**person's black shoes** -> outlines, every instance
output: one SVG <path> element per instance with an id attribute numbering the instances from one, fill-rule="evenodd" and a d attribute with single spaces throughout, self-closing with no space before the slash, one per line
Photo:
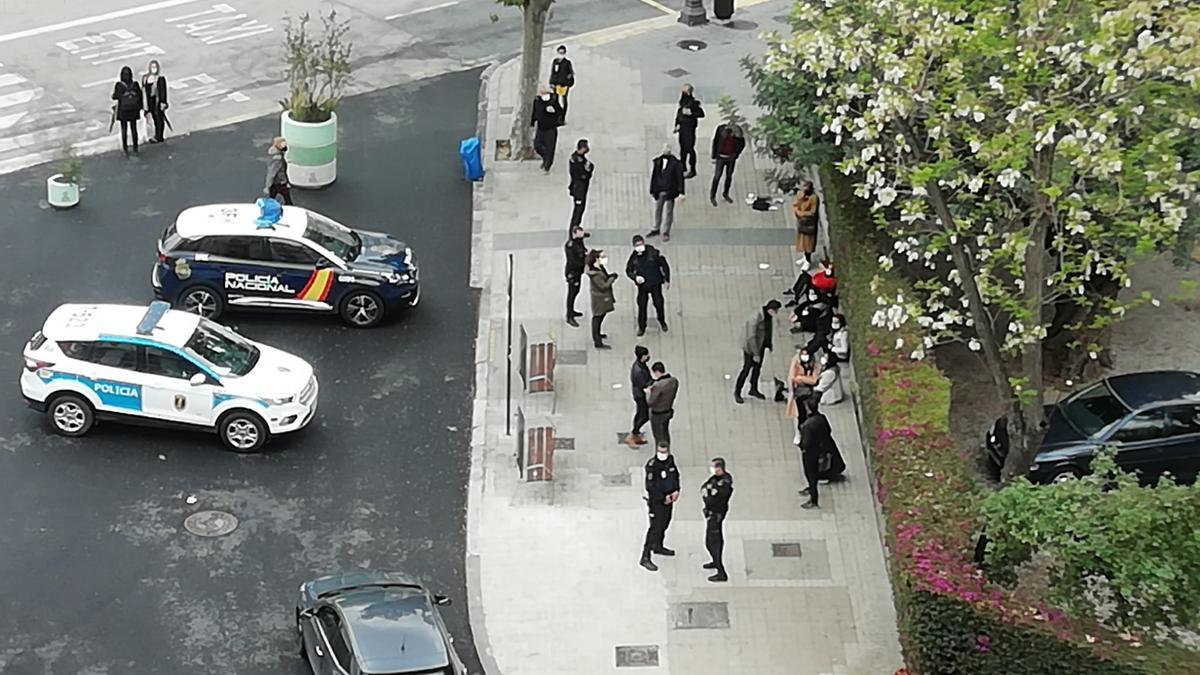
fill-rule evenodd
<path id="1" fill-rule="evenodd" d="M 658 566 L 652 562 L 648 556 L 642 558 L 639 564 L 644 568 L 649 571 L 654 572 L 658 571 Z"/>
<path id="2" fill-rule="evenodd" d="M 671 549 L 665 547 L 661 547 L 652 551 L 657 555 L 668 556 L 668 557 L 676 555 L 675 551 Z"/>
<path id="3" fill-rule="evenodd" d="M 645 328 L 639 328 L 637 332 L 637 336 L 642 338 L 645 334 Z"/>
<path id="4" fill-rule="evenodd" d="M 647 233 L 646 237 L 654 237 L 659 236 L 660 232 L 660 230 L 656 229 L 654 229 Z"/>
<path id="5" fill-rule="evenodd" d="M 799 490 L 798 493 L 799 494 L 803 496 L 806 496 L 810 494 L 810 488 L 807 487 L 802 490 Z"/>
<path id="6" fill-rule="evenodd" d="M 695 178 L 698 174 L 694 171 L 692 171 L 684 175 L 685 179 L 688 179 Z"/>
<path id="7" fill-rule="evenodd" d="M 728 203 L 733 203 L 734 201 L 728 194 L 724 194 L 726 195 L 723 195 L 723 199 Z"/>
<path id="8" fill-rule="evenodd" d="M 814 509 L 819 508 L 818 504 L 817 504 L 810 499 L 810 500 L 801 505 L 801 508 L 808 510 L 809 509 Z"/>
<path id="9" fill-rule="evenodd" d="M 713 562 L 709 562 L 702 565 L 703 570 L 704 569 L 714 569 L 712 570 L 718 569 L 718 567 L 717 563 Z"/>
<path id="10" fill-rule="evenodd" d="M 734 397 L 735 403 L 740 404 L 744 404 L 744 400 L 740 393 L 739 392 L 735 392 Z"/>
<path id="11" fill-rule="evenodd" d="M 715 207 L 718 206 L 717 202 L 715 197 L 710 197 L 710 201 L 711 205 Z"/>
<path id="12" fill-rule="evenodd" d="M 753 397 L 761 400 L 765 400 L 766 396 L 757 390 L 753 390 L 747 393 Z"/>
<path id="13" fill-rule="evenodd" d="M 669 332 L 668 324 L 664 321 L 660 320 L 659 324 L 662 331 L 663 332 Z"/>
<path id="14" fill-rule="evenodd" d="M 723 571 L 718 571 L 718 573 L 708 577 L 708 582 L 725 582 L 729 580 L 727 576 Z"/>
<path id="15" fill-rule="evenodd" d="M 574 316 L 568 315 L 566 319 L 566 323 L 571 326 L 576 328 L 580 327 Z"/>
<path id="16" fill-rule="evenodd" d="M 570 314 L 575 318 L 579 318 L 585 315 L 581 312 L 575 311 L 571 311 Z"/>
<path id="17" fill-rule="evenodd" d="M 598 349 L 611 349 L 611 346 L 606 344 L 602 342 L 599 342 L 594 344 L 595 348 Z"/>
<path id="18" fill-rule="evenodd" d="M 789 300 L 784 306 L 789 308 L 794 307 L 798 304 L 797 301 L 793 299 L 794 300 Z"/>

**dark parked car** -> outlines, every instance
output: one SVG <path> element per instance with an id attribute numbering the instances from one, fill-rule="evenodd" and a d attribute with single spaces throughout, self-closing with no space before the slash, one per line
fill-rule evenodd
<path id="1" fill-rule="evenodd" d="M 437 605 L 449 605 L 449 600 L 443 596 L 431 595 L 424 587 L 401 574 L 389 572 L 356 572 L 319 578 L 301 585 L 296 617 L 301 653 L 316 675 L 465 675 L 466 670 L 453 649 L 452 642 L 437 609 Z"/>
<path id="2" fill-rule="evenodd" d="M 1111 445 L 1117 449 L 1116 461 L 1123 469 L 1137 473 L 1143 483 L 1152 483 L 1165 472 L 1181 482 L 1193 482 L 1200 471 L 1200 374 L 1183 371 L 1147 371 L 1105 378 L 1046 408 L 1047 428 L 1034 464 L 1029 470 L 1029 479 L 1036 483 L 1048 483 L 1076 478 L 1087 473 L 1094 454 L 1102 446 Z M 1002 466 L 1010 447 L 1006 418 L 1000 417 L 986 436 L 986 445 L 989 460 L 995 470 Z"/>

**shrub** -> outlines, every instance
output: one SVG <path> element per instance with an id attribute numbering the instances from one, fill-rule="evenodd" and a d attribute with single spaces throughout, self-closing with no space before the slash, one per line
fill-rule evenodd
<path id="1" fill-rule="evenodd" d="M 57 169 L 58 173 L 61 174 L 63 181 L 77 185 L 81 183 L 83 176 L 83 161 L 74 150 L 73 146 L 68 143 L 61 148 L 59 155 Z"/>
<path id="2" fill-rule="evenodd" d="M 290 113 L 292 120 L 311 123 L 328 121 L 340 102 L 349 79 L 351 70 L 350 57 L 352 45 L 344 39 L 349 30 L 349 20 L 338 20 L 336 9 L 331 9 L 327 15 L 321 15 L 322 31 L 319 39 L 310 36 L 308 30 L 310 16 L 307 12 L 294 21 L 292 17 L 285 17 L 284 35 L 286 74 L 289 84 L 289 96 L 279 102 L 282 108 Z"/>

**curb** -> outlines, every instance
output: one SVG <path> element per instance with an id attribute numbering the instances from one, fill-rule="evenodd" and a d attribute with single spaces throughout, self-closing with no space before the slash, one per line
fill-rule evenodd
<path id="1" fill-rule="evenodd" d="M 493 164 L 487 149 L 488 118 L 491 109 L 492 79 L 501 66 L 517 59 L 513 58 L 504 61 L 494 60 L 481 75 L 476 133 L 482 145 L 485 178 L 473 185 L 470 287 L 479 290 L 478 324 L 475 345 L 475 373 L 466 522 L 466 574 L 468 617 L 476 650 L 484 675 L 501 675 L 494 659 L 487 634 L 484 608 L 481 593 L 481 559 L 476 551 L 481 507 L 487 476 L 486 464 L 488 384 L 489 380 L 491 305 L 491 280 L 489 260 L 492 252 L 491 228 L 482 216 L 486 190 L 486 172 Z"/>

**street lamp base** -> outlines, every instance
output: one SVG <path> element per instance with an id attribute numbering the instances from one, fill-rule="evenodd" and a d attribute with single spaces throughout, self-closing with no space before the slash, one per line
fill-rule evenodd
<path id="1" fill-rule="evenodd" d="M 678 21 L 688 26 L 695 26 L 707 24 L 708 20 L 704 6 L 703 0 L 686 0 L 685 4 L 680 13 Z"/>

